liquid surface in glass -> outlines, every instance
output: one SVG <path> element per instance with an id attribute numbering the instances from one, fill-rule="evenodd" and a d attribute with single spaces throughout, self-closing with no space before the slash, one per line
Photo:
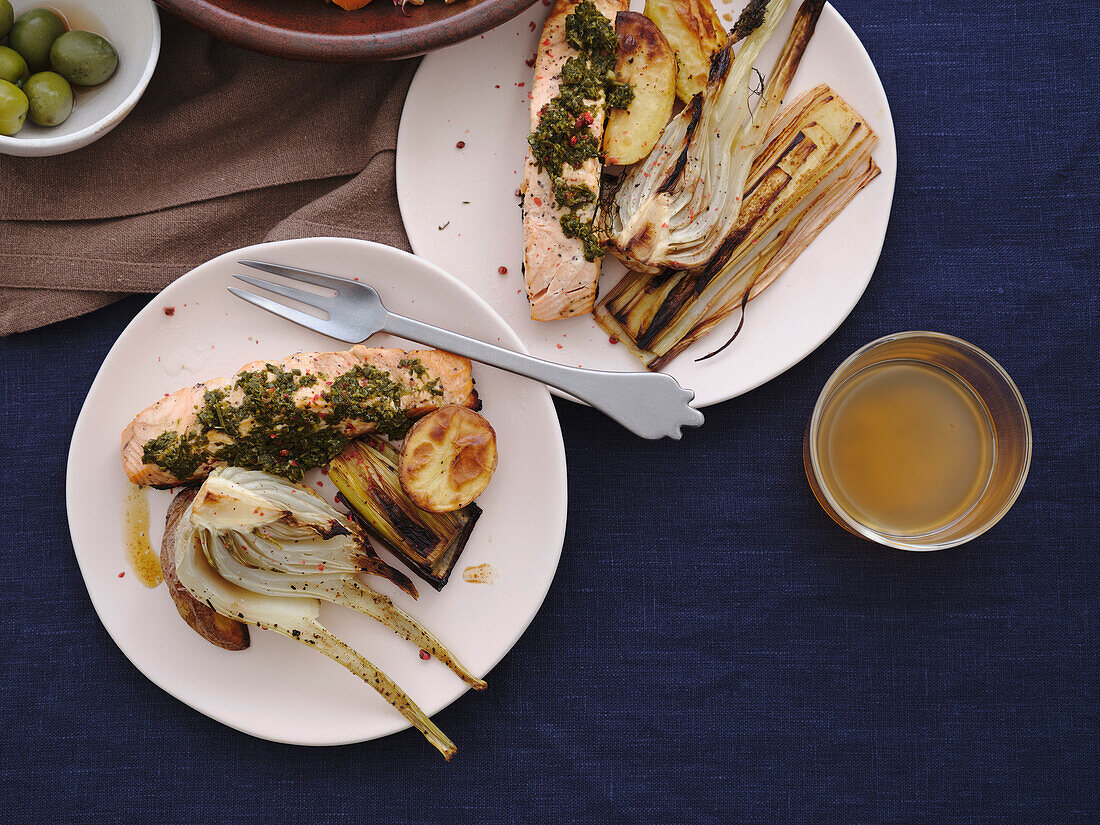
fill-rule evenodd
<path id="1" fill-rule="evenodd" d="M 844 510 L 857 521 L 881 533 L 900 536 L 918 536 L 945 527 L 965 515 L 982 496 L 993 468 L 995 444 L 992 427 L 985 407 L 964 382 L 943 369 L 918 361 L 898 360 L 871 365 L 849 378 L 836 392 L 823 413 L 817 441 L 822 480 Z"/>

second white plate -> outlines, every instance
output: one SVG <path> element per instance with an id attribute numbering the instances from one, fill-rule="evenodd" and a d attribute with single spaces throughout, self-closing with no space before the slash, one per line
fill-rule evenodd
<path id="1" fill-rule="evenodd" d="M 614 345 L 589 316 L 553 322 L 532 322 L 522 283 L 522 228 L 517 189 L 521 183 L 529 121 L 528 98 L 533 72 L 530 64 L 548 8 L 541 3 L 509 23 L 474 40 L 427 55 L 418 69 L 403 110 L 397 149 L 397 189 L 403 220 L 414 251 L 468 283 L 502 315 L 534 356 L 569 364 L 613 370 L 642 369 L 623 345 Z M 750 303 L 743 331 L 726 352 L 705 362 L 694 361 L 727 340 L 739 321 L 736 314 L 682 354 L 666 370 L 696 393 L 695 407 L 708 405 L 745 393 L 788 369 L 818 347 L 852 311 L 872 276 L 885 236 L 893 195 L 897 164 L 894 130 L 886 95 L 871 60 L 854 32 L 832 7 L 827 5 L 791 86 L 791 96 L 826 81 L 864 117 L 880 138 L 874 156 L 882 171 L 764 294 Z M 606 291 L 626 271 L 609 256 L 604 262 L 600 291 Z M 790 23 L 788 19 L 761 57 L 761 68 L 771 67 Z M 745 2 L 715 3 L 729 26 Z M 793 3 L 788 15 L 791 20 L 799 3 Z"/>

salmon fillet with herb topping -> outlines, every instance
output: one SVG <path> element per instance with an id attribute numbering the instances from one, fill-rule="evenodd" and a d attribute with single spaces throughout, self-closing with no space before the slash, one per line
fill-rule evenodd
<path id="1" fill-rule="evenodd" d="M 614 17 L 629 7 L 627 0 L 557 0 L 545 24 L 539 42 L 530 107 L 531 131 L 523 181 L 524 277 L 533 320 L 554 320 L 590 312 L 595 302 L 602 252 L 592 226 L 596 211 L 602 166 L 600 151 L 608 103 L 606 89 L 615 57 Z"/>
<path id="2" fill-rule="evenodd" d="M 201 481 L 214 467 L 230 465 L 265 470 L 297 481 L 307 469 L 327 464 L 352 439 L 374 430 L 393 438 L 402 437 L 414 420 L 438 408 L 453 404 L 477 409 L 481 406 L 473 387 L 470 360 L 441 351 L 368 348 L 358 344 L 346 352 L 298 353 L 278 362 L 256 361 L 245 366 L 230 379 L 220 378 L 192 385 L 165 397 L 139 413 L 121 434 L 122 463 L 128 476 L 135 484 L 167 487 Z"/>

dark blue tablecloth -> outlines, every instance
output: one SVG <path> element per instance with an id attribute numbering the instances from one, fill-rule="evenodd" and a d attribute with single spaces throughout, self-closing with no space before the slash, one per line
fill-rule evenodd
<path id="1" fill-rule="evenodd" d="M 638 441 L 587 409 L 559 402 L 569 461 L 569 529 L 557 578 L 532 627 L 491 675 L 488 695 L 464 697 L 436 718 L 462 749 L 449 765 L 413 731 L 358 746 L 310 749 L 271 744 L 227 729 L 162 693 L 135 670 L 109 639 L 89 604 L 69 543 L 63 495 L 66 448 L 81 402 L 108 348 L 145 299 L 133 298 L 88 317 L 0 341 L 0 651 L 2 658 L 0 762 L 4 822 L 635 823 L 1085 823 L 1099 820 L 1097 743 L 1098 397 L 1098 31 L 1094 6 L 1052 2 L 969 4 L 840 0 L 837 5 L 865 43 L 885 82 L 895 118 L 900 162 L 893 216 L 877 273 L 849 320 L 818 350 L 789 372 L 748 395 L 708 409 L 706 427 L 673 444 Z M 1030 478 L 1016 506 L 994 530 L 965 547 L 933 554 L 907 554 L 860 542 L 833 525 L 815 504 L 802 475 L 802 431 L 819 388 L 844 355 L 881 334 L 913 327 L 957 334 L 985 348 L 1013 374 L 1029 406 L 1036 440 Z"/>

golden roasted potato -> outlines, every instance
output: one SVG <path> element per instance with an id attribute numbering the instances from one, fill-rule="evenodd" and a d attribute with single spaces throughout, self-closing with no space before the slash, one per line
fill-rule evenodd
<path id="1" fill-rule="evenodd" d="M 710 0 L 646 0 L 645 15 L 654 21 L 678 56 L 679 62 L 676 84 L 676 93 L 685 104 L 706 87 L 709 71 L 711 55 L 727 42 L 727 34 Z"/>
<path id="2" fill-rule="evenodd" d="M 408 433 L 399 459 L 399 478 L 402 487 L 416 505 L 426 511 L 440 513 L 457 510 L 467 505 L 483 492 L 490 480 L 497 463 L 496 436 L 490 423 L 479 414 L 464 407 L 451 405 L 443 407 L 419 420 Z"/>
<path id="3" fill-rule="evenodd" d="M 611 109 L 603 139 L 603 147 L 607 164 L 624 165 L 634 163 L 648 155 L 670 118 L 675 97 L 677 67 L 675 54 L 657 26 L 643 14 L 627 11 L 616 14 L 615 29 L 619 42 L 615 72 L 617 80 L 630 83 L 634 90 L 634 97 L 628 109 Z"/>

